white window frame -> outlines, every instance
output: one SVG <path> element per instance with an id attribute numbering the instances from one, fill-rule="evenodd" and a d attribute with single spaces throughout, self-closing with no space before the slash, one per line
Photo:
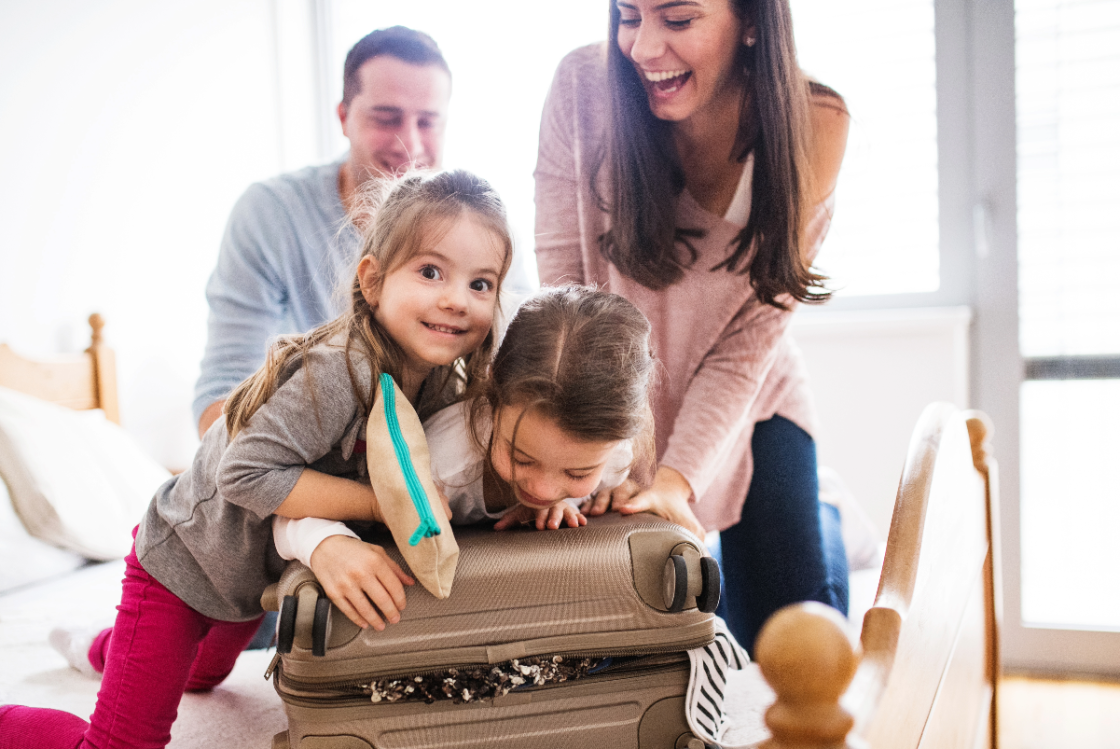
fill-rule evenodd
<path id="1" fill-rule="evenodd" d="M 1003 665 L 1009 670 L 1120 675 L 1120 633 L 1023 625 L 1021 592 L 1019 391 L 1025 364 L 1019 349 L 1018 296 L 1014 0 L 935 0 L 937 68 L 940 287 L 936 292 L 840 298 L 829 304 L 828 310 L 889 309 L 967 305 L 973 312 L 970 353 L 972 405 L 988 413 L 996 426 L 993 444 L 1000 471 L 1003 618 L 1002 623 Z"/>
<path id="2" fill-rule="evenodd" d="M 1120 632 L 1026 626 L 1022 623 L 1020 516 L 1020 387 L 1026 366 L 1019 348 L 1018 291 L 1014 0 L 935 0 L 938 133 L 939 254 L 940 286 L 935 292 L 838 297 L 823 309 L 804 312 L 827 317 L 832 311 L 908 309 L 918 307 L 969 307 L 973 314 L 970 335 L 971 405 L 988 413 L 995 425 L 993 445 L 999 467 L 1001 568 L 1003 582 L 1002 657 L 1004 668 L 1015 671 L 1120 675 Z"/>

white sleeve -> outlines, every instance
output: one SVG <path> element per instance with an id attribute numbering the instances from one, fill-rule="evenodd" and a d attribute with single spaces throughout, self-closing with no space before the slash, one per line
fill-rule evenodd
<path id="1" fill-rule="evenodd" d="M 331 536 L 342 535 L 358 539 L 358 535 L 341 522 L 315 518 L 294 519 L 273 515 L 273 535 L 276 548 L 282 558 L 288 560 L 297 559 L 305 565 L 311 567 L 310 559 L 314 551 L 322 541 Z"/>

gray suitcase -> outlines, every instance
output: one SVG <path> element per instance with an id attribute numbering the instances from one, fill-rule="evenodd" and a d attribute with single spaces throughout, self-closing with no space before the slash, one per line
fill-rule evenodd
<path id="1" fill-rule="evenodd" d="M 612 749 L 673 749 L 703 746 L 688 730 L 684 709 L 690 667 L 686 650 L 710 643 L 714 636 L 714 609 L 719 597 L 719 569 L 694 536 L 678 526 L 651 515 L 624 517 L 612 513 L 589 521 L 586 527 L 553 531 L 523 530 L 496 532 L 488 528 L 455 528 L 461 552 L 451 597 L 438 601 L 418 585 L 408 589 L 408 603 L 400 622 L 381 631 L 361 630 L 330 606 L 308 568 L 293 562 L 265 597 L 266 608 L 281 610 L 278 653 L 270 671 L 289 718 L 289 729 L 274 738 L 273 749 L 508 748 L 545 749 L 608 747 Z M 458 690 L 473 674 L 526 673 L 526 682 L 515 687 L 507 679 L 482 698 Z M 542 671 L 569 669 L 571 679 L 534 684 L 535 666 Z M 368 537 L 402 562 L 388 534 Z M 451 698 L 429 701 L 439 684 Z"/>

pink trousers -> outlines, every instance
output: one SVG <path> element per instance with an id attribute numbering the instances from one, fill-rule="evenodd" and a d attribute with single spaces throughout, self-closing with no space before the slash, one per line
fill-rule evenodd
<path id="1" fill-rule="evenodd" d="M 121 601 L 114 627 L 98 636 L 91 647 L 90 660 L 96 669 L 103 666 L 103 679 L 89 723 L 71 714 L 56 710 L 18 706 L 0 706 L 0 749 L 156 749 L 167 746 L 183 692 L 210 690 L 229 675 L 239 655 L 256 633 L 260 618 L 245 622 L 223 622 L 199 614 L 142 569 L 133 550 L 127 558 Z"/>

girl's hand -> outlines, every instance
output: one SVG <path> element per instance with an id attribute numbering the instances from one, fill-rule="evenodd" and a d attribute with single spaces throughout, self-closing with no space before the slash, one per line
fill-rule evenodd
<path id="1" fill-rule="evenodd" d="M 385 630 L 386 622 L 397 623 L 406 603 L 404 585 L 414 585 L 414 579 L 402 571 L 399 565 L 388 556 L 382 547 L 366 543 L 352 537 L 339 535 L 326 538 L 317 546 L 311 557 L 312 569 L 330 600 L 353 622 L 362 629 L 370 626 L 379 631 Z"/>
<path id="2" fill-rule="evenodd" d="M 651 512 L 686 528 L 703 541 L 706 532 L 692 511 L 689 500 L 693 492 L 686 479 L 676 470 L 662 465 L 657 471 L 652 485 L 621 504 L 615 502 L 614 509 L 625 515 L 646 511 Z"/>
<path id="3" fill-rule="evenodd" d="M 523 524 L 532 522 L 539 531 L 547 528 L 555 530 L 564 525 L 574 528 L 587 524 L 587 518 L 567 501 L 561 501 L 548 508 L 537 510 L 519 504 L 506 513 L 495 525 L 495 530 L 503 530 Z"/>
<path id="4" fill-rule="evenodd" d="M 623 483 L 613 489 L 600 491 L 585 501 L 580 508 L 583 513 L 589 516 L 598 516 L 604 514 L 612 508 L 625 504 L 640 491 L 640 485 L 631 479 L 626 479 Z"/>

